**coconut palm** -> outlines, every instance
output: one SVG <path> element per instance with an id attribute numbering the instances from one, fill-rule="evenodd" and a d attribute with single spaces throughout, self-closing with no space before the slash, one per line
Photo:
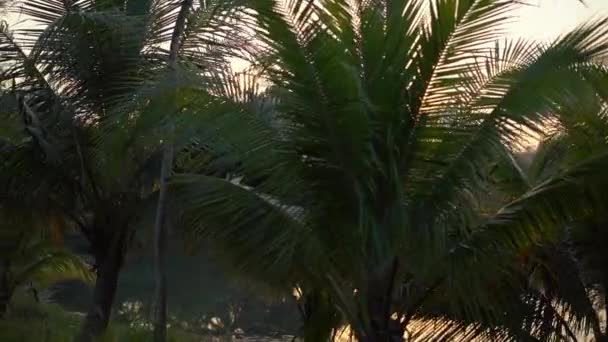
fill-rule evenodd
<path id="1" fill-rule="evenodd" d="M 597 184 L 605 184 L 605 176 L 594 173 L 608 161 L 604 158 L 591 160 L 560 173 L 489 212 L 480 203 L 489 171 L 497 158 L 543 128 L 565 99 L 575 98 L 590 87 L 590 77 L 603 72 L 593 62 L 605 54 L 608 43 L 604 20 L 589 23 L 547 45 L 523 41 L 499 42 L 506 21 L 520 4 L 516 1 L 487 0 L 473 1 L 254 1 L 253 5 L 259 42 L 254 67 L 261 72 L 261 86 L 243 91 L 243 80 L 221 76 L 216 101 L 234 106 L 221 114 L 211 113 L 201 103 L 200 118 L 215 129 L 205 133 L 216 138 L 207 145 L 237 160 L 238 172 L 227 179 L 207 175 L 181 174 L 175 182 L 191 239 L 210 241 L 233 266 L 267 285 L 283 291 L 324 294 L 361 341 L 399 341 L 414 320 L 429 317 L 435 322 L 459 316 L 463 324 L 445 325 L 434 338 L 446 340 L 464 332 L 467 337 L 513 338 L 515 334 L 501 322 L 513 299 L 508 296 L 519 291 L 521 271 L 510 266 L 517 253 L 558 230 L 556 222 L 569 222 L 584 212 L 584 205 L 604 203 Z M 427 303 L 448 301 L 441 312 L 431 315 Z M 566 205 L 563 193 L 580 199 L 576 205 Z M 330 325 L 322 336 L 331 337 Z M 582 182 L 573 187 L 570 178 Z"/>
<path id="2" fill-rule="evenodd" d="M 596 342 L 606 340 L 605 322 L 606 316 L 606 304 L 605 299 L 606 285 L 604 273 L 606 256 L 602 247 L 605 242 L 605 213 L 602 206 L 588 206 L 582 214 L 569 221 L 564 222 L 554 235 L 546 236 L 543 243 L 525 250 L 520 261 L 525 263 L 524 271 L 525 290 L 528 298 L 535 297 L 535 312 L 540 316 L 537 325 L 529 328 L 539 340 L 578 340 L 584 336 L 592 336 Z M 587 94 L 581 93 L 575 98 L 571 98 L 560 107 L 559 114 L 548 124 L 545 135 L 532 159 L 523 162 L 519 190 L 536 186 L 552 178 L 560 177 L 587 160 L 604 158 L 607 152 L 606 137 L 608 130 L 606 115 L 605 73 L 596 73 L 592 80 L 593 86 Z M 517 193 L 512 188 L 504 192 L 512 196 Z M 520 323 L 527 318 L 521 314 Z"/>
<path id="3" fill-rule="evenodd" d="M 124 178 L 111 178 L 116 171 L 108 161 L 108 155 L 113 155 L 111 151 L 95 147 L 96 122 L 110 107 L 120 79 L 135 71 L 140 57 L 131 37 L 141 37 L 142 33 L 126 20 L 125 16 L 99 13 L 87 3 L 41 2 L 26 2 L 20 9 L 39 23 L 42 27 L 14 34 L 4 29 L 3 45 L 12 53 L 6 55 L 7 62 L 12 64 L 2 75 L 4 80 L 13 80 L 19 116 L 23 117 L 30 138 L 1 175 L 13 183 L 33 181 L 19 176 L 34 169 L 33 164 L 46 171 L 38 178 L 45 183 L 50 175 L 56 179 L 46 205 L 55 209 L 77 226 L 89 243 L 96 275 L 93 305 L 83 325 L 83 331 L 96 335 L 103 331 L 107 323 L 126 246 L 133 233 L 134 213 L 141 203 L 142 170 L 123 174 Z M 137 160 L 130 167 L 142 169 L 143 163 Z M 22 162 L 23 158 L 32 161 L 29 165 Z M 58 197 L 57 191 L 67 195 Z M 109 53 L 113 48 L 119 53 Z"/>
<path id="4" fill-rule="evenodd" d="M 185 29 L 174 31 L 181 1 L 141 1 L 26 1 L 12 9 L 32 20 L 33 24 L 14 33 L 2 25 L 0 44 L 3 52 L 0 62 L 7 67 L 1 73 L 0 81 L 11 83 L 18 108 L 16 117 L 23 120 L 28 137 L 11 164 L 2 171 L 2 176 L 15 183 L 32 181 L 18 176 L 37 170 L 22 161 L 29 160 L 43 166 L 45 171 L 40 177 L 44 184 L 51 175 L 55 178 L 53 190 L 61 194 L 43 198 L 78 227 L 88 241 L 95 260 L 96 281 L 92 306 L 84 322 L 78 340 L 86 341 L 102 333 L 107 326 L 123 259 L 138 222 L 145 226 L 149 201 L 155 198 L 159 167 L 161 141 L 168 138 L 163 128 L 171 114 L 179 112 L 179 105 L 170 100 L 178 91 L 177 86 L 183 80 L 179 77 L 166 78 L 171 53 L 165 46 L 174 40 L 179 53 L 179 63 L 188 66 L 188 74 L 198 74 L 208 66 L 219 66 L 222 60 L 218 53 L 222 46 L 222 23 L 226 15 L 224 3 L 211 3 L 206 7 L 198 7 L 185 17 Z M 56 197 L 62 201 L 47 201 Z"/>

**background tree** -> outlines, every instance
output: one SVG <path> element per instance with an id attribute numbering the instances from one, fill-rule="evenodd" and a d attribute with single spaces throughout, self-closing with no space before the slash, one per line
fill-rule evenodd
<path id="1" fill-rule="evenodd" d="M 562 223 L 555 235 L 546 236 L 544 242 L 522 252 L 520 261 L 525 261 L 524 274 L 528 293 L 535 296 L 535 311 L 520 315 L 520 322 L 536 314 L 539 318 L 538 324 L 529 327 L 539 340 L 577 340 L 591 335 L 597 341 L 605 340 L 606 333 L 603 329 L 605 318 L 605 297 L 606 285 L 602 275 L 604 254 L 599 247 L 605 242 L 603 225 L 605 213 L 602 205 L 586 206 L 580 214 Z M 601 160 L 605 158 L 607 129 L 605 111 L 605 98 L 606 75 L 604 67 L 599 67 L 598 71 L 588 75 L 590 82 L 587 91 L 563 103 L 554 119 L 546 125 L 546 132 L 533 159 L 520 162 L 521 168 L 519 183 L 525 187 L 533 187 L 571 172 L 589 160 Z M 595 180 L 594 172 L 601 175 L 603 171 L 588 169 L 586 183 Z M 573 199 L 568 192 L 555 195 Z M 512 187 L 505 193 L 513 195 Z M 601 186 L 599 181 L 595 186 Z"/>

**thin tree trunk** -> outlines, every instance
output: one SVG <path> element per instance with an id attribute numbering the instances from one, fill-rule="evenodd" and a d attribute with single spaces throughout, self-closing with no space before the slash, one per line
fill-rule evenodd
<path id="1" fill-rule="evenodd" d="M 74 341 L 78 342 L 89 342 L 102 335 L 105 331 L 110 320 L 111 310 L 114 300 L 120 271 L 122 267 L 123 255 L 123 246 L 126 234 L 123 232 L 118 232 L 109 249 L 104 253 L 101 251 L 96 257 L 97 268 L 96 273 L 96 281 L 93 296 L 93 303 L 86 316 L 79 333 Z"/>
<path id="2" fill-rule="evenodd" d="M 9 276 L 10 278 L 10 260 L 6 259 L 2 261 L 0 268 L 0 319 L 6 315 L 11 296 L 10 281 Z"/>
<path id="3" fill-rule="evenodd" d="M 167 235 L 165 226 L 167 206 L 167 189 L 173 166 L 174 152 L 173 140 L 174 128 L 171 124 L 168 130 L 168 136 L 164 143 L 163 149 L 163 157 L 161 169 L 159 196 L 155 224 L 155 262 L 156 298 L 154 328 L 154 342 L 165 342 L 167 338 L 167 288 L 166 265 Z M 181 37 L 185 28 L 188 13 L 193 4 L 193 0 L 183 0 L 175 25 L 170 46 L 169 63 L 169 67 L 175 68 L 179 49 L 181 44 Z"/>
<path id="4" fill-rule="evenodd" d="M 166 341 L 167 304 L 166 295 L 166 261 L 167 235 L 165 227 L 165 223 L 167 200 L 167 184 L 172 170 L 173 158 L 173 146 L 165 146 L 161 170 L 160 189 L 155 225 L 155 278 L 156 284 L 155 295 L 156 299 L 155 310 L 154 333 L 154 341 L 158 342 L 162 342 Z"/>

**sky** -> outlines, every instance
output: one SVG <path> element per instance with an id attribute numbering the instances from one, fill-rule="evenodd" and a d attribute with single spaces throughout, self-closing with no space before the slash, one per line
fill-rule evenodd
<path id="1" fill-rule="evenodd" d="M 579 0 L 523 0 L 532 5 L 524 7 L 516 14 L 518 18 L 510 27 L 510 34 L 514 37 L 524 37 L 546 41 L 554 38 L 560 34 L 585 22 L 603 16 L 608 16 L 608 0 L 584 0 L 586 6 L 581 4 Z M 17 18 L 13 15 L 9 15 L 8 22 L 15 22 Z"/>
<path id="2" fill-rule="evenodd" d="M 550 40 L 558 35 L 590 20 L 604 16 L 608 16 L 608 0 L 585 0 L 586 6 L 581 4 L 578 0 L 527 0 L 531 5 L 519 10 L 517 22 L 511 26 L 511 35 L 519 37 L 526 37 L 545 41 Z"/>

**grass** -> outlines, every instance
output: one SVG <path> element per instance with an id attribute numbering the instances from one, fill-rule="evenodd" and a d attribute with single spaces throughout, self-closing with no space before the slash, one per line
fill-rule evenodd
<path id="1" fill-rule="evenodd" d="M 80 319 L 77 315 L 71 314 L 65 311 L 57 305 L 53 304 L 38 304 L 23 294 L 17 294 L 11 304 L 10 309 L 5 319 L 0 320 L 0 341 L 11 342 L 25 342 L 29 341 L 52 342 L 57 342 L 70 341 L 78 330 Z"/>
<path id="2" fill-rule="evenodd" d="M 56 304 L 36 303 L 30 298 L 22 294 L 16 296 L 11 305 L 11 309 L 5 318 L 0 320 L 0 341 L 5 342 L 71 342 L 78 331 L 82 319 L 80 315 L 66 311 Z M 145 342 L 153 340 L 151 330 L 133 328 L 121 323 L 112 322 L 107 332 L 98 342 Z M 206 341 L 199 336 L 175 329 L 168 329 L 168 342 L 197 342 Z"/>

